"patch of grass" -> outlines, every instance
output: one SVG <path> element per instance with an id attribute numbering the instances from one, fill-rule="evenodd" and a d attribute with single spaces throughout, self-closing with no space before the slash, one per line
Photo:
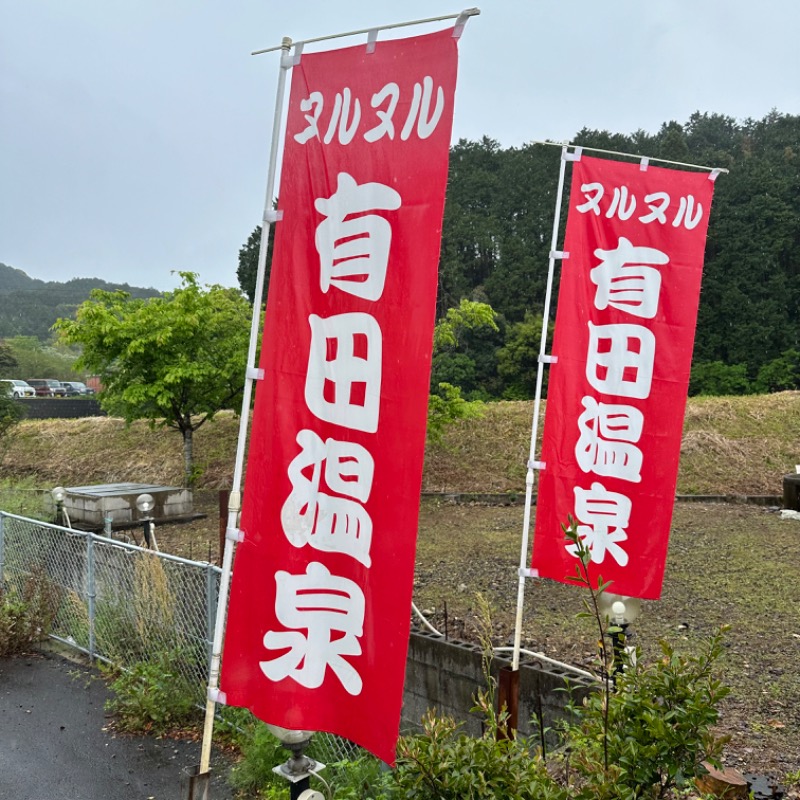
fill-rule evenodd
<path id="1" fill-rule="evenodd" d="M 36 486 L 32 477 L 17 479 L 6 478 L 0 479 L 0 509 L 7 512 L 36 519 L 47 519 L 52 516 L 48 513 L 45 492 Z"/>

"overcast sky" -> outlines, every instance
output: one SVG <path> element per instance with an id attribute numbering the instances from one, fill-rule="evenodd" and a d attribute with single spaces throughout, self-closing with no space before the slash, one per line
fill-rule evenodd
<path id="1" fill-rule="evenodd" d="M 352 0 L 216 0 L 0 0 L 0 261 L 43 280 L 67 280 L 80 275 L 168 290 L 177 284 L 171 270 L 195 270 L 203 282 L 236 285 L 237 251 L 261 217 L 279 55 L 250 56 L 252 50 L 278 45 L 284 35 L 297 40 L 376 25 L 454 13 L 466 6 L 418 0 L 356 2 Z M 506 148 L 537 139 L 569 139 L 584 126 L 628 134 L 640 128 L 654 133 L 665 120 L 685 122 L 695 110 L 721 113 L 740 119 L 762 117 L 772 109 L 793 114 L 800 112 L 800 3 L 795 0 L 652 0 L 571 0 L 487 0 L 462 36 L 453 139 L 491 136 Z M 339 46 L 358 43 L 361 39 L 340 40 Z"/>

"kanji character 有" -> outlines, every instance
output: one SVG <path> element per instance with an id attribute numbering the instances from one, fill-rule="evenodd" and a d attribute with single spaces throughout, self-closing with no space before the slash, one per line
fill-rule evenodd
<path id="1" fill-rule="evenodd" d="M 609 306 L 641 318 L 652 319 L 657 312 L 661 283 L 661 274 L 659 270 L 647 265 L 663 265 L 669 262 L 668 256 L 655 248 L 633 245 L 626 237 L 620 237 L 617 248 L 610 250 L 595 249 L 594 254 L 602 262 L 590 272 L 591 281 L 597 286 L 594 304 L 597 309 L 604 310 Z"/>
<path id="2" fill-rule="evenodd" d="M 378 215 L 365 213 L 372 210 L 398 210 L 402 202 L 398 192 L 383 184 L 372 182 L 359 185 L 347 172 L 338 174 L 337 191 L 329 198 L 317 198 L 314 205 L 317 211 L 327 218 L 316 227 L 315 245 L 320 258 L 320 289 L 326 293 L 331 286 L 360 298 L 374 301 L 380 298 L 383 292 L 388 265 L 392 234 L 390 222 Z"/>

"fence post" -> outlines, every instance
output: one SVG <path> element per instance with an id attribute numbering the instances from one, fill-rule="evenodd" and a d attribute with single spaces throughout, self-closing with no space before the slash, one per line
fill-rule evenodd
<path id="1" fill-rule="evenodd" d="M 206 564 L 206 640 L 208 660 L 207 666 L 210 672 L 211 659 L 213 655 L 213 645 L 216 617 L 217 595 L 217 586 L 216 573 L 213 564 Z"/>
<path id="2" fill-rule="evenodd" d="M 5 575 L 4 571 L 5 567 L 4 554 L 4 516 L 2 512 L 0 512 L 0 592 L 5 588 Z"/>
<path id="3" fill-rule="evenodd" d="M 90 659 L 94 659 L 95 653 L 95 601 L 96 593 L 95 589 L 94 558 L 94 535 L 90 533 L 87 536 L 87 592 L 89 627 L 89 636 L 88 647 Z"/>

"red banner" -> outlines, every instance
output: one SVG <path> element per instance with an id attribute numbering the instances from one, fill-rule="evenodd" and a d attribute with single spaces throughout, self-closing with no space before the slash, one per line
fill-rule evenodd
<path id="1" fill-rule="evenodd" d="M 241 524 L 244 537 L 235 559 L 221 681 L 227 704 L 249 707 L 260 719 L 288 728 L 333 732 L 358 743 L 389 763 L 394 763 L 407 655 L 439 254 L 457 65 L 457 41 L 449 30 L 429 35 L 328 52 L 304 55 L 293 70 L 276 235 L 261 361 L 265 374 L 257 388 Z"/>
<path id="2" fill-rule="evenodd" d="M 532 566 L 540 576 L 565 581 L 576 572 L 575 546 L 566 542 L 561 527 L 571 515 L 577 522 L 581 541 L 591 550 L 590 575 L 613 581 L 613 593 L 652 599 L 660 597 L 672 513 L 713 183 L 708 173 L 688 172 L 584 157 L 574 163 L 552 354 L 558 359 L 551 367 L 546 409 Z"/>

